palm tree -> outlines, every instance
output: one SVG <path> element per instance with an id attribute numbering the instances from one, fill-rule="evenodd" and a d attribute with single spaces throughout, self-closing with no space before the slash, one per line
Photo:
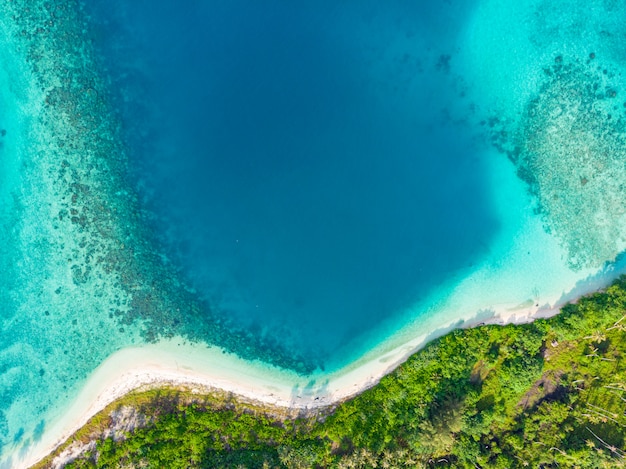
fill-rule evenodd
<path id="1" fill-rule="evenodd" d="M 606 339 L 606 335 L 601 331 L 596 331 L 590 336 L 584 337 L 584 339 L 591 339 L 593 342 L 598 343 L 602 342 Z"/>

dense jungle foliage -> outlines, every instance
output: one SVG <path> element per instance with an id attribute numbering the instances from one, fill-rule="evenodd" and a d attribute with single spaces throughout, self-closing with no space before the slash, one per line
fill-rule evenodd
<path id="1" fill-rule="evenodd" d="M 80 468 L 152 467 L 156 468 L 269 467 L 307 468 L 318 467 L 367 468 L 416 467 L 504 468 L 526 467 L 539 468 L 625 468 L 626 406 L 626 278 L 622 278 L 604 292 L 593 294 L 563 308 L 559 316 L 519 326 L 485 326 L 453 332 L 429 344 L 371 389 L 323 414 L 280 416 L 275 410 L 244 404 L 222 396 L 192 396 L 188 392 L 169 389 L 128 396 L 113 407 L 130 406 L 145 419 L 145 427 L 98 438 L 83 455 L 65 467 Z M 110 424 L 110 408 L 73 438 L 87 442 L 92 429 Z"/>

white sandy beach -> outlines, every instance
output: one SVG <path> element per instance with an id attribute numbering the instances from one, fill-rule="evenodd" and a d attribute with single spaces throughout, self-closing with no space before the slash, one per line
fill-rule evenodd
<path id="1" fill-rule="evenodd" d="M 331 405 L 351 397 L 371 387 L 429 341 L 459 327 L 471 327 L 484 324 L 521 324 L 556 314 L 562 305 L 571 300 L 574 292 L 579 296 L 584 291 L 574 290 L 551 303 L 540 306 L 533 302 L 517 305 L 503 305 L 492 307 L 488 316 L 483 313 L 461 324 L 457 320 L 432 332 L 415 336 L 390 349 L 381 345 L 361 360 L 334 373 L 304 378 L 293 373 L 263 364 L 243 360 L 218 348 L 187 344 L 175 339 L 157 344 L 121 350 L 110 357 L 93 373 L 68 411 L 44 433 L 42 440 L 21 453 L 15 467 L 28 467 L 46 456 L 86 423 L 93 416 L 115 400 L 136 389 L 164 385 L 198 386 L 204 389 L 211 388 L 233 393 L 246 399 L 271 405 L 299 409 L 311 409 Z M 585 292 L 596 290 L 609 283 L 609 276 L 600 276 L 585 283 Z"/>

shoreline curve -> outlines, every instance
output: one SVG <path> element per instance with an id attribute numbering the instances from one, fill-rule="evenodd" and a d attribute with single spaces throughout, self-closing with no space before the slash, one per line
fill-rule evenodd
<path id="1" fill-rule="evenodd" d="M 433 332 L 415 337 L 373 358 L 362 359 L 333 373 L 302 377 L 293 372 L 264 364 L 247 361 L 214 346 L 193 345 L 174 339 L 143 346 L 122 349 L 110 356 L 92 373 L 71 406 L 58 421 L 48 428 L 41 440 L 20 453 L 20 459 L 15 462 L 27 467 L 35 465 L 53 452 L 97 414 L 113 402 L 138 389 L 154 389 L 165 386 L 198 386 L 232 394 L 237 398 L 272 406 L 306 411 L 329 407 L 350 399 L 372 387 L 430 342 L 456 329 L 478 327 L 485 325 L 520 325 L 556 315 L 564 305 L 588 294 L 606 287 L 608 277 L 593 283 L 595 288 L 573 298 L 566 294 L 552 305 L 537 306 L 503 305 L 489 318 L 478 314 L 466 322 L 456 321 Z"/>

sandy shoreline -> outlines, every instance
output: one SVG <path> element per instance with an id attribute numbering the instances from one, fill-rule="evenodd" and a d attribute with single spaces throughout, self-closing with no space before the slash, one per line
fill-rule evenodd
<path id="1" fill-rule="evenodd" d="M 46 431 L 42 439 L 20 454 L 19 467 L 29 467 L 45 457 L 108 405 L 128 393 L 141 387 L 157 387 L 161 385 L 177 385 L 207 387 L 233 393 L 246 399 L 274 406 L 302 409 L 311 409 L 328 406 L 349 398 L 371 387 L 428 342 L 454 329 L 472 327 L 487 324 L 519 324 L 554 315 L 568 299 L 561 299 L 552 305 L 500 305 L 490 317 L 477 316 L 461 324 L 458 320 L 438 329 L 433 333 L 418 336 L 372 358 L 362 360 L 335 373 L 304 378 L 293 373 L 260 363 L 245 361 L 216 347 L 194 346 L 175 340 L 118 351 L 95 370 L 68 411 Z"/>
<path id="2" fill-rule="evenodd" d="M 69 408 L 47 428 L 39 441 L 14 453 L 8 467 L 29 467 L 45 457 L 108 405 L 128 393 L 141 387 L 156 387 L 163 385 L 209 388 L 232 393 L 246 400 L 290 409 L 313 409 L 332 405 L 354 396 L 371 387 L 429 342 L 455 329 L 472 327 L 488 324 L 520 324 L 556 315 L 565 304 L 575 301 L 582 296 L 607 287 L 616 277 L 626 272 L 626 257 L 578 282 L 566 293 L 530 298 L 518 304 L 508 303 L 493 304 L 486 309 L 478 309 L 465 304 L 468 309 L 464 318 L 455 302 L 440 304 L 441 311 L 452 312 L 447 315 L 430 315 L 428 320 L 422 323 L 409 324 L 354 362 L 332 373 L 319 373 L 307 377 L 260 362 L 246 361 L 217 347 L 190 344 L 176 338 L 155 344 L 123 349 L 110 356 L 92 373 Z M 468 299 L 461 295 L 462 304 Z M 0 461 L 0 468 L 6 467 Z"/>
<path id="3" fill-rule="evenodd" d="M 486 309 L 479 309 L 466 303 L 467 298 L 462 295 L 460 301 L 467 308 L 465 318 L 455 302 L 439 304 L 440 311 L 449 311 L 447 315 L 430 314 L 425 322 L 409 324 L 354 362 L 332 373 L 319 373 L 307 377 L 260 362 L 246 361 L 217 347 L 187 344 L 183 339 L 174 339 L 155 344 L 123 349 L 110 356 L 92 373 L 69 408 L 45 430 L 40 441 L 14 452 L 8 467 L 29 467 L 47 456 L 105 407 L 126 394 L 141 387 L 156 387 L 163 385 L 209 388 L 232 393 L 246 400 L 290 409 L 313 409 L 332 405 L 354 396 L 372 386 L 430 341 L 455 329 L 479 326 L 485 324 L 520 324 L 556 315 L 562 306 L 586 294 L 606 288 L 619 275 L 626 272 L 626 258 L 614 263 L 578 282 L 566 293 L 529 298 L 521 303 L 508 303 L 493 304 Z M 6 467 L 1 461 L 0 468 Z"/>

